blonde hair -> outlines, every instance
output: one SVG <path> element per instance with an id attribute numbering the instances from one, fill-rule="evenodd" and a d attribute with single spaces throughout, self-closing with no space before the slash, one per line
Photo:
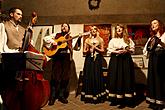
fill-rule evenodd
<path id="1" fill-rule="evenodd" d="M 103 42 L 103 40 L 100 36 L 99 30 L 96 26 L 92 26 L 90 30 L 91 31 L 92 30 L 96 30 L 97 31 L 96 38 L 97 38 L 99 42 Z M 90 33 L 89 39 L 93 37 L 92 36 Z"/>
<path id="2" fill-rule="evenodd" d="M 118 26 L 122 28 L 123 30 L 122 36 L 124 40 L 125 43 L 128 44 L 130 43 L 130 39 L 128 37 L 128 32 L 126 28 L 127 27 L 122 24 L 117 24 L 115 27 L 115 36 L 113 37 L 117 38 L 122 37 L 118 35 L 116 31 L 117 27 Z"/>

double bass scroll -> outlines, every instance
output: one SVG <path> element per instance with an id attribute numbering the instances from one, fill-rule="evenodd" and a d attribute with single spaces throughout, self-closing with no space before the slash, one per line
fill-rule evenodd
<path id="1" fill-rule="evenodd" d="M 32 12 L 32 17 L 30 21 L 29 20 L 29 25 L 27 27 L 25 31 L 23 42 L 22 47 L 20 51 L 24 52 L 25 51 L 31 51 L 37 53 L 41 53 L 38 51 L 32 46 L 31 41 L 33 32 L 32 27 L 35 23 L 36 25 L 37 17 L 37 13 L 36 12 Z"/>

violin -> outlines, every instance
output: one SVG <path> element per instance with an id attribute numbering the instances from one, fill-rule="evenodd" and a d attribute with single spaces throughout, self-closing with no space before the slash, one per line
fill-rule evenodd
<path id="1" fill-rule="evenodd" d="M 147 45 L 147 51 L 151 52 L 151 51 L 155 50 L 160 41 L 160 39 L 156 36 L 152 36 L 154 37 L 151 37 Z"/>

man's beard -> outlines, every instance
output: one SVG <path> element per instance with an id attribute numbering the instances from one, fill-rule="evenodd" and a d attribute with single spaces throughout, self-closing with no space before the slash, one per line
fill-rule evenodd
<path id="1" fill-rule="evenodd" d="M 19 23 L 17 24 L 21 23 L 22 19 L 18 19 L 17 23 Z"/>
<path id="2" fill-rule="evenodd" d="M 69 32 L 63 32 L 64 31 L 61 32 L 63 37 L 65 35 Z"/>

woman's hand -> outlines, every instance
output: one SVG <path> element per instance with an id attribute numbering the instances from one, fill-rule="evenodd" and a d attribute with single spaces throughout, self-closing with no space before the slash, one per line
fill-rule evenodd
<path id="1" fill-rule="evenodd" d="M 96 47 L 93 45 L 91 46 L 90 47 L 90 52 L 93 53 Z"/>
<path id="2" fill-rule="evenodd" d="M 118 50 L 118 54 L 123 54 L 127 52 L 128 51 L 124 49 L 122 50 Z"/>

